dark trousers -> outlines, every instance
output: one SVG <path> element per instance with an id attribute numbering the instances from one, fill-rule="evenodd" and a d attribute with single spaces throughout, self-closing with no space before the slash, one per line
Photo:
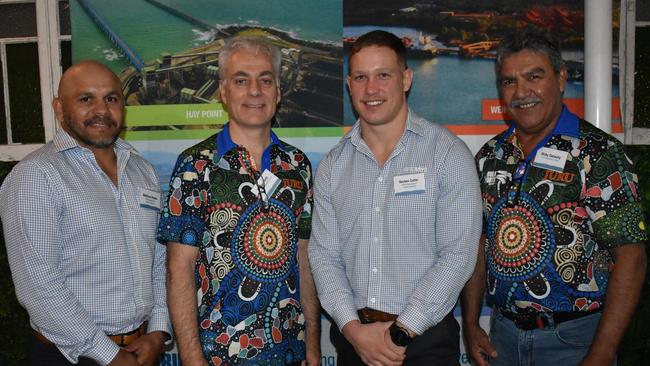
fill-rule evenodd
<path id="1" fill-rule="evenodd" d="M 424 333 L 415 338 L 411 344 L 406 348 L 406 357 L 404 365 L 409 366 L 454 366 L 459 365 L 460 350 L 459 345 L 459 325 L 452 313 L 449 313 L 441 322 L 425 331 Z M 364 365 L 360 358 L 356 353 L 353 347 L 341 333 L 335 323 L 332 323 L 330 330 L 330 339 L 337 352 L 337 366 L 355 366 Z"/>
<path id="2" fill-rule="evenodd" d="M 54 345 L 48 345 L 38 340 L 34 335 L 30 348 L 30 352 L 27 364 L 27 366 L 65 366 L 74 365 L 66 359 Z M 81 356 L 78 360 L 79 361 L 78 366 L 97 366 L 99 365 L 92 360 Z"/>

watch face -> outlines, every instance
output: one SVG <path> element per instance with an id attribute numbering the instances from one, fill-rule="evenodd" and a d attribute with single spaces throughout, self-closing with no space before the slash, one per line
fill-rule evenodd
<path id="1" fill-rule="evenodd" d="M 399 327 L 394 323 L 390 328 L 390 332 L 391 338 L 394 344 L 401 347 L 405 347 L 411 343 L 412 339 L 408 334 L 407 331 Z"/>

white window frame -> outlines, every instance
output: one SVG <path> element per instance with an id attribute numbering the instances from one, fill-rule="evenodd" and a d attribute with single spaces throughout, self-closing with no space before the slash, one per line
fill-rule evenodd
<path id="1" fill-rule="evenodd" d="M 0 0 L 0 5 L 16 3 L 35 3 L 37 28 L 37 37 L 6 38 L 0 41 L 4 44 L 37 42 L 39 62 L 39 73 L 44 132 L 45 141 L 41 143 L 28 144 L 12 143 L 0 146 L 0 161 L 13 161 L 20 160 L 28 154 L 44 145 L 44 142 L 52 140 L 56 132 L 57 124 L 51 102 L 56 94 L 61 73 L 60 42 L 72 39 L 68 35 L 60 36 L 59 25 L 58 0 Z M 0 55 L 4 66 L 3 76 L 4 84 L 0 86 L 4 88 L 6 105 L 8 106 L 10 92 L 7 88 L 6 60 L 5 48 L 2 44 Z"/>
<path id="2" fill-rule="evenodd" d="M 634 87 L 635 77 L 635 36 L 637 27 L 641 27 L 650 26 L 650 22 L 636 22 L 636 0 L 623 0 L 621 3 L 621 22 L 619 40 L 620 49 L 619 53 L 621 72 L 619 78 L 619 85 L 621 85 L 621 105 L 624 130 L 624 144 L 631 144 L 650 145 L 650 128 L 646 128 L 634 127 L 634 95 L 635 91 Z"/>

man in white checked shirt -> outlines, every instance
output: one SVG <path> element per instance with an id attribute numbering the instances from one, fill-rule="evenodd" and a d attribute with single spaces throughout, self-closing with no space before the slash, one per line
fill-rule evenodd
<path id="1" fill-rule="evenodd" d="M 319 164 L 315 185 L 315 206 L 309 254 L 313 273 L 322 307 L 334 318 L 330 336 L 338 354 L 339 365 L 453 365 L 459 363 L 459 326 L 451 313 L 459 294 L 474 268 L 481 229 L 481 209 L 480 192 L 472 155 L 463 142 L 444 128 L 421 118 L 408 108 L 406 94 L 412 83 L 413 73 L 406 65 L 404 44 L 395 35 L 381 31 L 373 31 L 358 38 L 351 48 L 347 81 L 352 101 L 360 119 Z"/>
<path id="2" fill-rule="evenodd" d="M 73 65 L 63 75 L 53 107 L 61 127 L 52 141 L 28 156 L 13 169 L 0 189 L 0 209 L 9 261 L 18 299 L 28 312 L 34 333 L 29 365 L 154 365 L 160 357 L 165 342 L 170 340 L 171 328 L 166 303 L 165 280 L 165 247 L 156 242 L 155 235 L 160 207 L 159 183 L 152 166 L 118 136 L 123 126 L 124 101 L 119 78 L 103 65 L 92 60 Z"/>

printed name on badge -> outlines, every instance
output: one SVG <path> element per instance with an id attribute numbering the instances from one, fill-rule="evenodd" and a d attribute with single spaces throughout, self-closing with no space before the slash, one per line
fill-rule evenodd
<path id="1" fill-rule="evenodd" d="M 549 148 L 545 147 L 541 147 L 537 152 L 534 160 L 532 164 L 534 166 L 555 171 L 562 172 L 564 169 L 568 154 L 568 152 Z"/>
<path id="2" fill-rule="evenodd" d="M 139 203 L 141 207 L 155 210 L 159 211 L 161 208 L 161 193 L 157 191 L 144 188 L 139 188 Z"/>
<path id="3" fill-rule="evenodd" d="M 425 177 L 424 173 L 415 173 L 413 174 L 407 174 L 396 176 L 394 178 L 394 189 L 395 195 L 408 194 L 417 193 L 421 193 L 426 191 L 425 181 Z"/>

